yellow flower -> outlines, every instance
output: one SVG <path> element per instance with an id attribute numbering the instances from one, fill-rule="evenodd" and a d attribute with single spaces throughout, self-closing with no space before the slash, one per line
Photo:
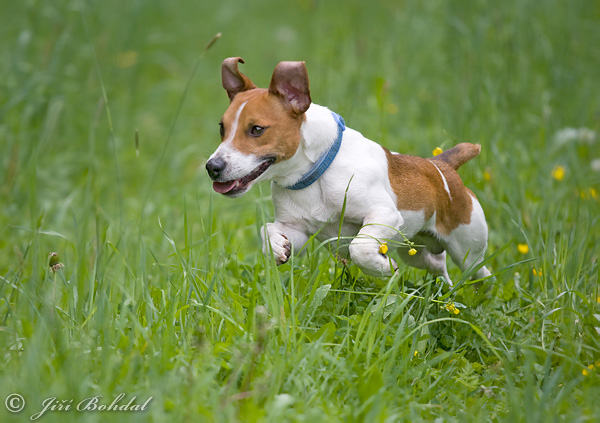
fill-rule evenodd
<path id="1" fill-rule="evenodd" d="M 408 252 L 408 253 L 410 256 L 414 256 L 417 252 L 418 251 L 414 248 L 410 248 Z"/>
<path id="2" fill-rule="evenodd" d="M 484 180 L 486 181 L 490 181 L 491 179 L 491 174 L 488 170 L 484 171 L 483 176 Z"/>
<path id="3" fill-rule="evenodd" d="M 519 253 L 523 254 L 527 254 L 529 252 L 529 248 L 528 244 L 523 243 L 519 243 L 517 247 Z"/>
<path id="4" fill-rule="evenodd" d="M 380 245 L 379 249 L 379 253 L 382 254 L 386 254 L 388 250 L 387 243 L 384 243 Z"/>
<path id="5" fill-rule="evenodd" d="M 416 350 L 415 349 L 413 357 L 414 356 L 415 357 L 420 353 Z"/>
<path id="6" fill-rule="evenodd" d="M 448 303 L 443 307 L 445 307 L 447 311 L 453 314 L 457 315 L 460 313 L 460 309 L 456 307 L 454 303 Z"/>
<path id="7" fill-rule="evenodd" d="M 589 375 L 589 371 L 585 368 L 582 370 L 582 373 L 584 376 L 588 376 Z"/>
<path id="8" fill-rule="evenodd" d="M 537 269 L 533 268 L 533 272 L 532 270 L 534 276 L 538 276 L 540 277 L 542 276 L 542 272 L 541 268 L 540 270 L 535 270 Z"/>
<path id="9" fill-rule="evenodd" d="M 597 199 L 598 195 L 597 191 L 593 188 L 590 188 L 586 191 L 579 191 L 579 195 L 581 199 L 588 199 L 590 198 Z"/>
<path id="10" fill-rule="evenodd" d="M 551 174 L 553 178 L 559 181 L 561 181 L 563 178 L 564 180 L 565 173 L 565 169 L 563 166 L 557 165 L 556 165 L 552 171 Z"/>
<path id="11" fill-rule="evenodd" d="M 437 156 L 442 153 L 443 153 L 443 151 L 440 147 L 436 147 L 433 151 L 433 153 L 432 151 L 433 156 Z"/>

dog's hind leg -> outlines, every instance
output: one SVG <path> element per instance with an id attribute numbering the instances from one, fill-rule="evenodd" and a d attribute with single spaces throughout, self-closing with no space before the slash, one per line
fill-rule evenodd
<path id="1" fill-rule="evenodd" d="M 452 231 L 452 233 L 444 239 L 447 251 L 455 264 L 460 267 L 463 272 L 477 265 L 483 261 L 487 245 L 487 240 L 488 230 L 483 211 L 477 199 L 473 195 L 473 209 L 470 223 L 466 225 L 461 225 Z M 489 271 L 484 265 L 472 277 L 476 279 L 481 279 L 490 275 Z"/>
<path id="2" fill-rule="evenodd" d="M 398 247 L 398 253 L 403 262 L 410 266 L 426 270 L 436 277 L 441 275 L 451 287 L 453 285 L 448 273 L 446 263 L 446 251 L 436 254 L 434 254 L 426 248 L 415 248 L 417 251 L 413 256 L 408 253 L 410 247 Z"/>

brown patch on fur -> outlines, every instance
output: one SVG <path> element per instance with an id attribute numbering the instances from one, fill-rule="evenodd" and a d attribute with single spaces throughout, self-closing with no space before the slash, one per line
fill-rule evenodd
<path id="1" fill-rule="evenodd" d="M 447 163 L 456 170 L 463 164 L 479 155 L 482 147 L 478 144 L 466 143 L 461 143 L 431 159 L 434 161 L 442 161 Z"/>
<path id="2" fill-rule="evenodd" d="M 464 185 L 455 169 L 444 161 L 436 161 L 435 163 L 446 179 L 452 198 L 448 196 L 441 176 L 434 165 L 429 159 L 399 154 L 394 154 L 384 148 L 388 162 L 388 175 L 393 190 L 397 197 L 397 206 L 399 210 L 424 211 L 426 222 L 436 213 L 436 230 L 441 234 L 447 235 L 459 225 L 471 223 L 472 202 L 469 191 Z"/>
<path id="3" fill-rule="evenodd" d="M 233 99 L 222 120 L 225 130 L 224 139 L 227 139 L 237 112 L 243 103 L 247 103 L 239 116 L 237 129 L 233 139 L 233 147 L 244 154 L 253 154 L 259 157 L 275 157 L 276 162 L 289 159 L 295 154 L 300 142 L 300 127 L 305 117 L 304 113 L 300 116 L 290 112 L 284 105 L 280 98 L 272 94 L 266 89 L 256 89 L 238 93 Z M 266 128 L 260 137 L 251 136 L 250 129 L 255 125 Z"/>

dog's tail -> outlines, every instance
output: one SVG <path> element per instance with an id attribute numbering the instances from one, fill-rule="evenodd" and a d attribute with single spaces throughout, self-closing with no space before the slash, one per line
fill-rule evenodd
<path id="1" fill-rule="evenodd" d="M 455 169 L 457 169 L 462 165 L 468 161 L 478 156 L 481 150 L 481 146 L 479 144 L 465 143 L 460 143 L 454 147 L 445 151 L 442 153 L 434 157 L 432 160 L 437 161 L 444 161 Z"/>

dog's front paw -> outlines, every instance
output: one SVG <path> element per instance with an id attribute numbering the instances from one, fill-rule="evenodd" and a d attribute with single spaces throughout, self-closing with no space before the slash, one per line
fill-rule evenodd
<path id="1" fill-rule="evenodd" d="M 265 230 L 264 226 L 261 232 L 263 239 L 263 253 L 267 256 L 272 252 L 278 266 L 279 265 L 286 263 L 289 259 L 291 255 L 291 244 L 287 237 L 279 232 L 270 224 L 266 224 L 266 230 L 268 239 L 265 239 Z"/>
<path id="2" fill-rule="evenodd" d="M 285 264 L 289 259 L 291 255 L 291 243 L 284 234 L 278 234 L 275 236 L 276 240 L 271 239 L 271 246 L 277 265 Z"/>

